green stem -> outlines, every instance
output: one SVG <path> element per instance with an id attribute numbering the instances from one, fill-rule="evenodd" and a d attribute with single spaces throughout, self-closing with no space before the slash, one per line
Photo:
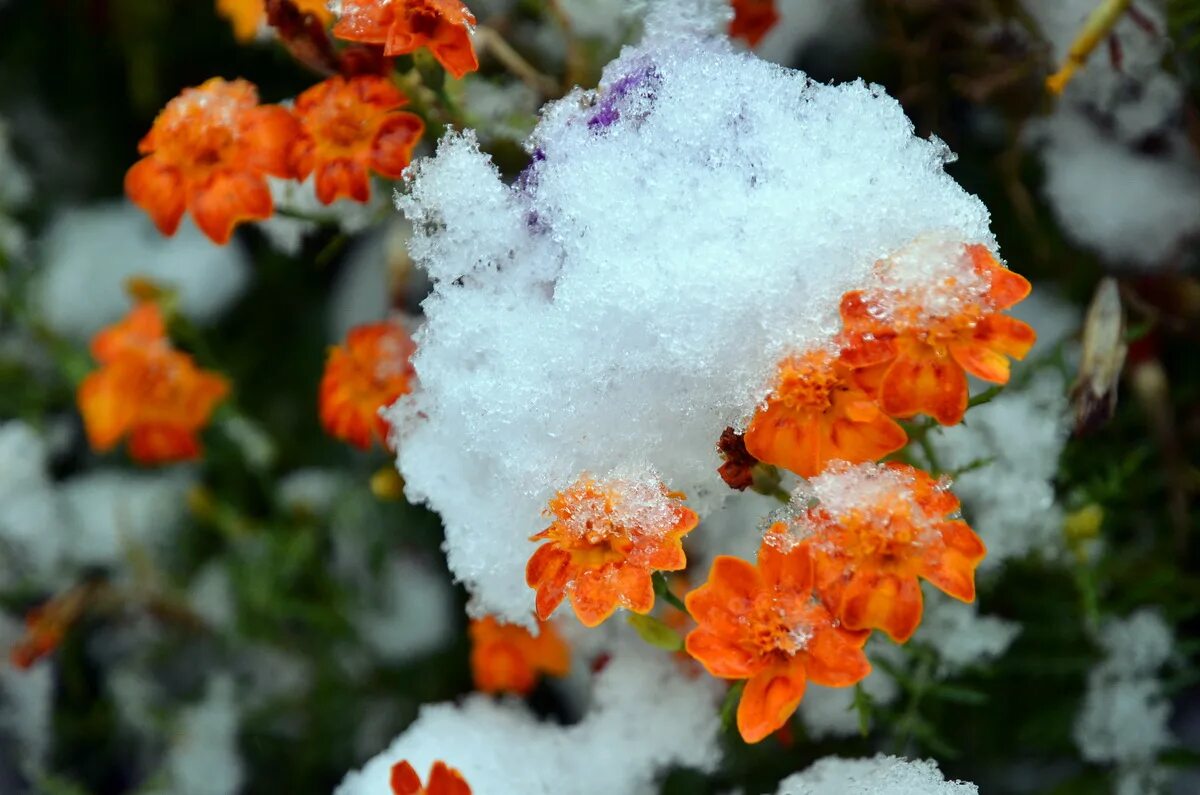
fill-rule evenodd
<path id="1" fill-rule="evenodd" d="M 673 607 L 690 617 L 690 614 L 685 604 L 671 591 L 665 575 L 661 572 L 656 572 L 652 578 L 655 594 Z"/>

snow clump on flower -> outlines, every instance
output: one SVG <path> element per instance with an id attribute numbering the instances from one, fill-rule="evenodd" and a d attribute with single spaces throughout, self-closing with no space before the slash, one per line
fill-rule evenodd
<path id="1" fill-rule="evenodd" d="M 383 752 L 344 780 L 334 795 L 390 795 L 388 780 L 391 765 L 406 759 L 418 770 L 427 770 L 435 760 L 443 760 L 461 772 L 477 795 L 512 793 L 540 795 L 562 792 L 566 783 L 575 795 L 641 794 L 658 791 L 652 784 L 659 773 L 676 765 L 710 770 L 719 758 L 716 705 L 721 687 L 713 680 L 681 677 L 676 661 L 631 644 L 617 652 L 595 680 L 591 709 L 581 722 L 565 727 L 536 720 L 516 701 L 499 702 L 479 694 L 460 703 L 425 706 L 417 720 Z"/>
<path id="2" fill-rule="evenodd" d="M 529 624 L 533 597 L 522 576 L 532 548 L 525 540 L 548 524 L 541 513 L 551 497 L 587 471 L 602 479 L 619 473 L 654 473 L 702 516 L 719 507 L 729 490 L 717 474 L 716 440 L 726 426 L 742 427 L 768 391 L 778 363 L 788 353 L 828 346 L 839 329 L 838 302 L 845 291 L 867 285 L 873 264 L 921 238 L 993 245 L 986 208 L 943 173 L 951 154 L 941 141 L 918 139 L 899 105 L 875 85 L 823 85 L 734 49 L 725 37 L 696 29 L 716 25 L 671 5 L 668 13 L 651 14 L 644 43 L 628 49 L 606 68 L 598 92 L 577 91 L 546 107 L 529 143 L 534 162 L 512 187 L 505 184 L 470 132 L 442 139 L 437 156 L 412 167 L 409 192 L 398 203 L 416 228 L 410 251 L 434 281 L 414 362 L 421 388 L 390 411 L 409 497 L 437 509 L 445 524 L 450 568 L 473 594 L 472 612 Z"/>
<path id="3" fill-rule="evenodd" d="M 911 761 L 891 756 L 879 755 L 868 759 L 844 759 L 830 756 L 819 760 L 803 772 L 787 777 L 780 785 L 776 795 L 977 795 L 978 789 L 974 784 L 958 781 L 946 781 L 935 762 L 928 760 Z"/>

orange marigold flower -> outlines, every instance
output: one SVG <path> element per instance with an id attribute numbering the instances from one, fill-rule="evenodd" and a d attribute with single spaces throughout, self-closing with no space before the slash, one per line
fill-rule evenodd
<path id="1" fill-rule="evenodd" d="M 90 350 L 101 367 L 87 376 L 78 388 L 77 399 L 91 447 L 100 452 L 109 450 L 128 434 L 130 456 L 143 464 L 154 464 L 197 458 L 203 450 L 196 433 L 206 425 L 216 405 L 228 394 L 229 384 L 223 376 L 199 369 L 189 355 L 173 349 L 166 335 L 163 318 L 157 304 L 145 302 L 135 307 L 125 319 L 95 335 Z"/>
<path id="2" fill-rule="evenodd" d="M 492 615 L 471 622 L 469 633 L 472 644 L 471 666 L 476 689 L 488 693 L 514 692 L 524 696 L 532 691 L 540 675 L 563 676 L 570 670 L 569 648 L 552 623 L 539 622 L 539 631 L 536 637 L 525 628 L 517 625 L 500 623 Z"/>
<path id="3" fill-rule="evenodd" d="M 869 633 L 841 628 L 825 606 L 813 598 L 814 571 L 808 548 L 797 544 L 787 553 L 765 543 L 759 551 L 757 565 L 732 556 L 717 556 L 706 583 L 686 596 L 686 606 L 698 625 L 686 638 L 686 650 L 715 677 L 748 680 L 737 709 L 737 725 L 742 738 L 749 743 L 759 742 L 786 724 L 802 700 L 808 680 L 827 687 L 846 687 L 863 679 L 870 671 L 870 664 L 862 650 Z"/>
<path id="4" fill-rule="evenodd" d="M 526 583 L 536 590 L 536 612 L 540 620 L 546 620 L 567 595 L 577 616 L 585 626 L 594 627 L 609 617 L 619 606 L 640 614 L 647 614 L 654 605 L 653 571 L 680 571 L 687 565 L 681 538 L 698 525 L 698 515 L 682 504 L 682 494 L 668 491 L 661 482 L 617 478 L 599 482 L 585 473 L 573 485 L 557 494 L 550 502 L 546 514 L 554 519 L 550 526 L 530 539 L 545 542 L 533 553 L 526 567 Z"/>
<path id="5" fill-rule="evenodd" d="M 229 20 L 236 39 L 245 43 L 255 38 L 267 19 L 266 0 L 216 0 L 216 9 L 219 14 Z M 301 13 L 313 16 L 323 24 L 327 24 L 332 18 L 326 0 L 289 0 Z"/>
<path id="6" fill-rule="evenodd" d="M 399 178 L 411 161 L 412 152 L 424 132 L 424 123 L 417 115 L 395 110 L 407 103 L 407 98 L 390 80 L 377 76 L 342 77 L 335 76 L 307 90 L 297 97 L 294 109 L 303 131 L 291 150 L 291 165 L 298 179 L 304 179 L 315 170 L 315 193 L 324 205 L 344 196 L 366 203 L 370 196 L 369 170 L 392 179 Z"/>
<path id="7" fill-rule="evenodd" d="M 906 433 L 897 423 L 881 411 L 871 397 L 852 381 L 848 369 L 827 352 L 818 350 L 785 359 L 780 365 L 774 389 L 756 412 L 745 434 L 746 450 L 759 460 L 786 468 L 803 477 L 811 477 L 822 471 L 828 461 L 838 459 L 853 462 L 874 461 L 904 446 L 907 441 Z"/>
<path id="8" fill-rule="evenodd" d="M 217 244 L 226 244 L 238 222 L 270 218 L 274 208 L 265 176 L 292 177 L 287 155 L 299 131 L 296 120 L 284 107 L 259 105 L 255 86 L 247 81 L 212 78 L 198 87 L 186 89 L 159 113 L 149 133 L 139 142 L 139 152 L 145 156 L 125 173 L 125 190 L 130 199 L 147 212 L 163 235 L 173 235 L 187 209 L 200 229 Z"/>
<path id="9" fill-rule="evenodd" d="M 415 377 L 410 358 L 415 350 L 415 345 L 405 328 L 394 320 L 354 327 L 348 334 L 344 345 L 330 348 L 319 392 L 319 412 L 322 424 L 329 434 L 364 450 L 370 448 L 373 438 L 388 446 L 388 424 L 380 414 L 380 410 L 392 404 L 401 396 L 411 391 Z"/>
<path id="10" fill-rule="evenodd" d="M 405 760 L 393 765 L 390 772 L 390 785 L 393 795 L 471 795 L 470 788 L 460 773 L 441 761 L 434 761 L 428 779 L 428 787 L 423 787 L 419 777 L 409 762 Z"/>
<path id="11" fill-rule="evenodd" d="M 729 37 L 743 39 L 752 47 L 756 47 L 770 30 L 778 23 L 780 17 L 774 0 L 732 0 L 734 15 L 729 27 Z"/>
<path id="12" fill-rule="evenodd" d="M 383 44 L 386 56 L 407 54 L 426 46 L 448 72 L 459 78 L 478 69 L 478 61 L 471 42 L 469 28 L 475 24 L 475 18 L 460 0 L 343 0 L 339 19 L 333 29 L 334 35 L 346 40 L 370 44 Z"/>
<path id="13" fill-rule="evenodd" d="M 947 594 L 967 603 L 975 598 L 974 571 L 986 554 L 985 546 L 975 532 L 961 519 L 951 518 L 959 510 L 959 501 L 942 481 L 908 465 L 894 462 L 853 466 L 838 463 L 808 485 L 815 503 L 788 524 L 775 524 L 765 538 L 786 547 L 798 540 L 811 549 L 818 593 L 847 629 L 881 629 L 897 642 L 909 640 L 921 620 L 923 601 L 918 578 L 923 578 Z"/>
<path id="14" fill-rule="evenodd" d="M 877 393 L 880 407 L 891 416 L 906 418 L 924 412 L 945 426 L 959 423 L 968 405 L 967 373 L 992 383 L 1005 384 L 1009 377 L 1009 357 L 1022 359 L 1037 339 L 1031 326 L 1001 313 L 1025 298 L 1032 288 L 1027 280 L 1002 266 L 984 245 L 957 246 L 946 271 L 918 286 L 892 280 L 897 274 L 887 261 L 878 264 L 882 288 L 852 291 L 843 296 L 840 309 L 844 326 L 842 360 L 856 369 L 855 378 L 864 388 Z M 916 278 L 926 278 L 923 270 Z"/>

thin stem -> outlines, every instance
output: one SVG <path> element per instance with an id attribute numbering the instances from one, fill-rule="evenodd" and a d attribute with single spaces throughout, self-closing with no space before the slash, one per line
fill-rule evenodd
<path id="1" fill-rule="evenodd" d="M 548 97 L 555 96 L 558 92 L 558 87 L 553 79 L 541 73 L 524 58 L 494 29 L 480 24 L 475 29 L 475 39 L 481 49 L 490 51 L 495 58 L 510 72 L 542 95 Z"/>

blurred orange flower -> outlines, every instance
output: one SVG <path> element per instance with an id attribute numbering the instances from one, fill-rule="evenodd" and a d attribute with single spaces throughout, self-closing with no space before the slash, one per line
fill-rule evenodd
<path id="1" fill-rule="evenodd" d="M 134 308 L 125 319 L 94 336 L 90 350 L 101 367 L 87 376 L 79 386 L 77 399 L 91 447 L 98 452 L 107 451 L 128 434 L 130 455 L 141 464 L 155 464 L 197 458 L 203 450 L 196 433 L 206 425 L 215 407 L 229 392 L 229 382 L 220 375 L 199 369 L 189 355 L 172 349 L 158 305 L 145 301 Z"/>
<path id="2" fill-rule="evenodd" d="M 987 551 L 976 533 L 963 520 L 949 518 L 959 510 L 959 501 L 944 484 L 921 470 L 895 462 L 855 470 L 845 467 L 858 484 L 870 483 L 870 487 L 857 489 L 867 496 L 854 505 L 833 508 L 820 504 L 808 509 L 793 521 L 805 546 L 811 547 L 818 593 L 847 629 L 881 629 L 897 642 L 907 642 L 919 624 L 924 606 L 918 578 L 924 578 L 945 593 L 966 603 L 975 600 L 974 572 Z M 765 536 L 768 542 L 786 528 L 780 522 Z"/>
<path id="3" fill-rule="evenodd" d="M 409 762 L 405 760 L 393 765 L 390 772 L 390 785 L 393 795 L 471 795 L 471 789 L 458 771 L 441 761 L 434 761 L 429 775 L 427 788 L 422 786 L 420 779 Z"/>
<path id="4" fill-rule="evenodd" d="M 411 160 L 413 150 L 424 132 L 424 123 L 417 115 L 395 110 L 407 103 L 407 99 L 390 80 L 377 76 L 342 77 L 334 76 L 316 85 L 297 96 L 294 109 L 303 131 L 291 149 L 291 165 L 298 179 L 304 179 L 315 170 L 315 190 L 317 198 L 325 205 L 345 195 L 363 203 L 370 197 L 369 170 L 392 179 L 399 178 Z"/>
<path id="5" fill-rule="evenodd" d="M 469 28 L 475 24 L 475 18 L 460 0 L 342 0 L 340 17 L 333 29 L 334 36 L 350 41 L 385 45 L 384 54 L 388 56 L 408 54 L 421 47 L 427 47 L 447 71 L 457 78 L 478 69 L 478 61 L 471 42 Z"/>
<path id="6" fill-rule="evenodd" d="M 469 633 L 472 644 L 471 665 L 476 690 L 488 693 L 512 692 L 522 695 L 532 692 L 540 675 L 563 676 L 569 671 L 570 664 L 569 649 L 552 623 L 539 622 L 539 632 L 536 637 L 523 627 L 511 624 L 502 624 L 491 616 L 471 621 Z"/>
<path id="7" fill-rule="evenodd" d="M 928 295 L 920 299 L 902 294 L 883 297 L 865 289 L 845 293 L 840 309 L 844 327 L 842 360 L 854 368 L 856 382 L 878 397 L 880 407 L 891 416 L 905 418 L 924 412 L 945 426 L 959 423 L 968 405 L 967 373 L 992 383 L 1005 384 L 1009 377 L 1009 357 L 1022 359 L 1037 339 L 1032 327 L 1000 312 L 1022 301 L 1032 289 L 1027 279 L 1003 267 L 983 245 L 964 246 L 965 256 L 969 258 L 970 272 L 963 275 L 979 280 L 979 289 L 964 302 L 955 303 L 951 311 L 941 314 L 928 308 Z M 965 291 L 960 279 L 947 279 L 943 298 Z"/>
<path id="8" fill-rule="evenodd" d="M 821 603 L 813 599 L 813 567 L 808 548 L 798 545 L 787 553 L 765 543 L 759 551 L 757 565 L 732 556 L 717 556 L 706 583 L 687 595 L 685 604 L 698 626 L 686 636 L 686 651 L 716 677 L 748 680 L 738 705 L 737 724 L 742 738 L 749 743 L 758 742 L 784 726 L 803 698 L 807 681 L 830 687 L 852 686 L 870 673 L 870 664 L 862 650 L 869 632 L 844 629 Z"/>
<path id="9" fill-rule="evenodd" d="M 580 622 L 589 627 L 599 625 L 620 606 L 639 614 L 648 613 L 654 605 L 653 571 L 680 571 L 687 565 L 681 538 L 698 525 L 698 515 L 682 504 L 682 494 L 668 492 L 663 484 L 617 479 L 599 482 L 585 474 L 568 488 L 558 493 L 550 502 L 546 513 L 554 519 L 550 526 L 530 539 L 544 542 L 531 557 L 526 568 L 526 583 L 536 590 L 536 609 L 539 619 L 546 620 L 567 595 Z"/>
<path id="10" fill-rule="evenodd" d="M 145 156 L 125 173 L 125 190 L 130 199 L 146 211 L 164 236 L 174 234 L 186 209 L 191 211 L 198 227 L 217 244 L 227 243 L 235 226 L 242 221 L 267 219 L 274 210 L 265 176 L 292 177 L 287 155 L 300 129 L 294 117 L 284 107 L 259 105 L 255 86 L 247 81 L 213 78 L 198 87 L 186 89 L 159 113 L 149 133 L 139 142 L 139 152 Z"/>
<path id="11" fill-rule="evenodd" d="M 82 614 L 95 589 L 89 584 L 83 584 L 72 588 L 28 612 L 25 617 L 26 629 L 24 636 L 10 651 L 11 662 L 16 668 L 27 669 L 56 650 L 65 636 L 67 630 Z"/>
<path id="12" fill-rule="evenodd" d="M 756 47 L 770 30 L 778 23 L 780 17 L 774 0 L 731 0 L 734 13 L 729 29 L 730 38 L 742 38 L 752 47 Z"/>
<path id="13" fill-rule="evenodd" d="M 745 433 L 745 449 L 758 460 L 784 467 L 803 477 L 819 474 L 829 460 L 838 459 L 854 462 L 874 461 L 904 446 L 908 436 L 897 423 L 881 411 L 869 395 L 851 381 L 848 369 L 825 351 L 813 351 L 800 356 L 789 357 L 780 363 L 775 386 L 764 405 L 759 407 Z"/>
<path id="14" fill-rule="evenodd" d="M 348 334 L 344 344 L 330 349 L 319 391 L 319 414 L 325 430 L 332 436 L 365 450 L 377 439 L 387 447 L 388 424 L 378 412 L 412 390 L 415 374 L 409 360 L 416 347 L 402 324 L 391 320 L 355 327 Z"/>
<path id="15" fill-rule="evenodd" d="M 266 21 L 266 0 L 216 0 L 216 8 L 218 13 L 229 20 L 236 39 L 242 42 L 253 40 Z M 289 0 L 302 13 L 311 15 L 323 24 L 327 24 L 332 18 L 326 0 Z"/>

